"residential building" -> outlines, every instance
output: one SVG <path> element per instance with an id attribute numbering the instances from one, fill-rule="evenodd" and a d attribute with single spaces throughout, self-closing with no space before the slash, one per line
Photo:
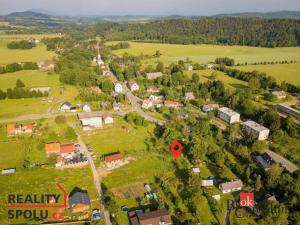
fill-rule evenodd
<path id="1" fill-rule="evenodd" d="M 160 72 L 154 72 L 150 73 L 146 73 L 147 80 L 148 79 L 155 79 L 162 76 L 162 73 Z"/>
<path id="2" fill-rule="evenodd" d="M 202 111 L 207 113 L 214 110 L 219 108 L 219 105 L 217 104 L 207 104 L 209 105 L 205 105 L 202 107 Z"/>
<path id="3" fill-rule="evenodd" d="M 112 115 L 107 113 L 108 114 L 104 114 L 103 117 L 104 124 L 113 124 L 114 123 L 114 119 L 113 119 Z"/>
<path id="4" fill-rule="evenodd" d="M 119 111 L 121 109 L 120 104 L 121 103 L 118 103 L 114 102 L 113 105 L 113 110 L 115 111 Z"/>
<path id="5" fill-rule="evenodd" d="M 72 158 L 75 150 L 75 147 L 73 143 L 69 144 L 64 144 L 60 146 L 60 154 L 62 157 L 63 158 Z"/>
<path id="6" fill-rule="evenodd" d="M 241 180 L 239 179 L 233 181 L 222 183 L 220 185 L 220 189 L 223 194 L 226 193 L 228 193 L 238 191 L 242 189 L 243 184 Z"/>
<path id="7" fill-rule="evenodd" d="M 271 158 L 274 163 L 277 163 L 283 167 L 290 173 L 292 173 L 296 171 L 297 169 L 298 171 L 298 167 L 294 164 L 285 158 L 278 154 L 270 150 L 267 150 L 266 152 L 270 158 Z"/>
<path id="8" fill-rule="evenodd" d="M 91 112 L 89 113 L 84 113 L 78 114 L 78 117 L 81 122 L 82 126 L 84 131 L 94 129 L 101 128 L 102 126 L 102 118 L 100 113 L 96 112 Z"/>
<path id="9" fill-rule="evenodd" d="M 150 95 L 149 98 L 149 100 L 153 102 L 154 103 L 159 104 L 157 103 L 162 103 L 162 102 L 164 98 L 162 95 L 158 96 L 154 95 Z"/>
<path id="10" fill-rule="evenodd" d="M 192 169 L 193 173 L 197 173 L 196 174 L 200 173 L 200 168 L 197 167 L 193 167 Z"/>
<path id="11" fill-rule="evenodd" d="M 274 162 L 272 158 L 266 153 L 261 154 L 263 155 L 254 156 L 254 159 L 258 165 L 260 167 L 265 171 L 267 171 Z"/>
<path id="12" fill-rule="evenodd" d="M 84 103 L 82 107 L 82 110 L 85 112 L 91 112 L 91 108 L 89 103 Z"/>
<path id="13" fill-rule="evenodd" d="M 60 111 L 70 111 L 72 106 L 70 102 L 66 101 L 68 102 L 64 102 L 60 107 Z"/>
<path id="14" fill-rule="evenodd" d="M 147 109 L 151 108 L 153 106 L 153 102 L 151 100 L 145 99 L 147 100 L 143 100 L 142 107 L 142 108 Z"/>
<path id="15" fill-rule="evenodd" d="M 239 122 L 240 118 L 240 114 L 236 112 L 231 109 L 226 107 L 223 107 L 218 109 L 218 117 L 227 122 L 230 123 L 230 124 Z"/>
<path id="16" fill-rule="evenodd" d="M 128 86 L 129 88 L 132 92 L 140 90 L 139 89 L 139 85 L 136 83 L 138 82 L 136 82 L 132 80 L 128 82 Z"/>
<path id="17" fill-rule="evenodd" d="M 272 90 L 270 94 L 272 95 L 270 96 L 273 96 L 279 99 L 285 99 L 287 96 L 285 91 L 279 89 L 275 89 L 273 90 Z"/>
<path id="18" fill-rule="evenodd" d="M 158 93 L 159 91 L 159 89 L 158 88 L 154 86 L 150 86 L 147 90 L 147 92 L 152 93 Z"/>
<path id="19" fill-rule="evenodd" d="M 38 66 L 41 70 L 46 71 L 50 71 L 54 70 L 54 62 L 50 60 L 46 60 L 42 62 L 40 62 L 39 61 Z"/>
<path id="20" fill-rule="evenodd" d="M 128 216 L 129 216 L 131 223 L 131 225 L 171 225 L 172 223 L 172 221 L 167 209 L 159 209 L 159 210 L 143 213 L 129 212 Z"/>
<path id="21" fill-rule="evenodd" d="M 195 98 L 193 92 L 188 92 L 186 93 L 185 94 L 185 100 L 187 101 L 196 99 Z"/>
<path id="22" fill-rule="evenodd" d="M 49 143 L 45 144 L 45 150 L 47 155 L 54 154 L 60 154 L 60 144 L 58 143 Z"/>
<path id="23" fill-rule="evenodd" d="M 243 130 L 247 131 L 245 132 L 247 133 L 255 138 L 255 139 L 260 140 L 266 140 L 268 137 L 270 130 L 267 128 L 253 121 L 249 120 L 245 122 L 242 125 Z"/>
<path id="24" fill-rule="evenodd" d="M 283 104 L 278 104 L 277 107 L 277 109 L 286 114 L 289 115 L 293 116 L 299 119 L 300 117 L 300 111 L 293 108 L 287 105 Z"/>
<path id="25" fill-rule="evenodd" d="M 32 133 L 34 125 L 35 124 L 22 125 L 24 124 L 19 125 L 13 124 L 7 124 L 7 135 L 10 136 L 18 135 L 19 134 Z"/>
<path id="26" fill-rule="evenodd" d="M 189 65 L 187 68 L 188 71 L 193 71 L 193 69 L 194 69 L 192 65 Z"/>
<path id="27" fill-rule="evenodd" d="M 118 82 L 114 84 L 114 89 L 116 93 L 122 93 L 123 91 L 123 87 L 121 83 Z"/>
<path id="28" fill-rule="evenodd" d="M 109 168 L 114 168 L 119 166 L 125 163 L 125 159 L 123 155 L 119 153 L 114 153 L 116 154 L 109 155 L 104 157 L 104 162 L 106 167 Z"/>
<path id="29" fill-rule="evenodd" d="M 180 103 L 175 101 L 167 100 L 165 100 L 164 103 L 165 106 L 168 107 L 172 108 L 176 108 L 180 107 Z"/>
<path id="30" fill-rule="evenodd" d="M 1 172 L 2 175 L 9 174 L 13 174 L 17 171 L 16 170 L 15 168 L 10 168 L 12 169 L 3 169 Z"/>
<path id="31" fill-rule="evenodd" d="M 206 64 L 205 67 L 207 69 L 213 69 L 214 67 L 214 65 L 212 64 Z"/>
<path id="32" fill-rule="evenodd" d="M 50 93 L 51 89 L 51 87 L 45 86 L 42 86 L 38 87 L 32 87 L 31 86 L 30 91 L 34 91 L 38 92 L 39 91 L 43 93 Z"/>
<path id="33" fill-rule="evenodd" d="M 73 213 L 83 212 L 89 210 L 91 204 L 89 196 L 87 192 L 83 192 L 75 191 L 77 192 L 73 193 L 72 194 L 68 199 L 68 204 L 71 211 Z"/>

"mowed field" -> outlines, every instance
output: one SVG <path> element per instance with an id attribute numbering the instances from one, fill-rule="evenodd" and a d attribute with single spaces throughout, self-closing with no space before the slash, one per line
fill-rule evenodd
<path id="1" fill-rule="evenodd" d="M 31 49 L 18 50 L 20 49 L 8 49 L 6 44 L 13 41 L 28 40 L 31 38 L 36 38 L 40 40 L 44 37 L 54 37 L 57 35 L 39 35 L 35 34 L 33 35 L 0 35 L 0 65 L 5 65 L 10 63 L 19 62 L 37 62 L 52 58 L 55 54 L 54 52 L 46 50 L 46 46 L 42 43 L 41 42 L 36 45 L 38 46 Z"/>
<path id="2" fill-rule="evenodd" d="M 36 70 L 25 70 L 12 73 L 0 74 L 0 89 L 5 91 L 9 88 L 14 88 L 17 80 L 19 79 L 23 81 L 26 87 L 41 86 L 51 86 L 51 91 L 50 96 L 54 97 L 54 101 L 50 103 L 41 100 L 44 98 L 13 99 L 6 99 L 0 101 L 0 118 L 14 117 L 19 115 L 28 114 L 46 113 L 49 107 L 50 107 L 59 99 L 63 99 L 71 101 L 77 96 L 78 92 L 77 87 L 65 85 L 65 89 L 61 94 L 59 89 L 60 85 L 59 79 L 59 75 L 55 74 L 48 74 L 48 73 Z"/>
<path id="3" fill-rule="evenodd" d="M 280 48 L 264 48 L 258 47 L 236 46 L 207 45 L 184 45 L 170 44 L 148 43 L 134 42 L 130 42 L 130 48 L 126 49 L 122 49 L 114 51 L 115 54 L 120 55 L 126 52 L 130 54 L 136 55 L 140 55 L 141 53 L 151 55 L 155 54 L 158 49 L 162 55 L 159 59 L 156 58 L 143 61 L 146 63 L 154 63 L 159 60 L 164 62 L 168 64 L 174 62 L 176 62 L 181 59 L 184 60 L 188 57 L 194 62 L 203 63 L 208 63 L 214 61 L 218 57 L 229 57 L 235 59 L 235 63 L 251 63 L 267 61 L 272 61 L 293 60 L 300 61 L 300 47 Z M 114 44 L 118 42 L 108 42 L 107 45 Z"/>
<path id="4" fill-rule="evenodd" d="M 255 71 L 265 72 L 266 74 L 274 77 L 278 83 L 280 83 L 284 80 L 293 84 L 297 84 L 300 85 L 300 63 L 296 63 L 292 64 L 283 64 L 263 65 L 258 65 L 240 66 L 235 68 L 246 71 L 250 71 L 257 70 Z"/>

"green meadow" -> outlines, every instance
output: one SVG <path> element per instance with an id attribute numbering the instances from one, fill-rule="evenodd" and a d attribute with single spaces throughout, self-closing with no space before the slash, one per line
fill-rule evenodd
<path id="1" fill-rule="evenodd" d="M 44 37 L 54 37 L 57 35 L 42 35 L 34 34 L 32 35 L 0 35 L 0 65 L 5 65 L 10 63 L 19 62 L 37 62 L 52 58 L 55 54 L 54 52 L 48 51 L 46 50 L 46 46 L 42 43 L 37 43 L 37 47 L 30 49 L 21 50 L 17 49 L 8 49 L 6 45 L 8 43 L 13 41 L 28 40 L 31 38 L 36 38 L 40 40 Z"/>
<path id="2" fill-rule="evenodd" d="M 185 60 L 188 56 L 193 62 L 204 63 L 208 63 L 214 61 L 218 57 L 229 57 L 235 59 L 235 63 L 251 63 L 267 61 L 272 61 L 293 60 L 300 61 L 300 47 L 272 48 L 253 47 L 241 46 L 233 46 L 211 45 L 184 45 L 170 44 L 150 43 L 134 42 L 130 42 L 130 49 L 122 49 L 114 51 L 115 54 L 120 55 L 124 54 L 126 52 L 137 56 L 141 54 L 141 53 L 151 55 L 155 54 L 158 49 L 162 55 L 160 58 L 148 59 L 143 62 L 152 64 L 159 60 L 167 64 L 181 60 Z M 113 44 L 118 42 L 108 42 L 107 45 Z"/>
<path id="3" fill-rule="evenodd" d="M 283 64 L 263 65 L 256 65 L 240 66 L 235 68 L 246 71 L 250 71 L 257 70 L 255 71 L 265 72 L 266 74 L 274 77 L 278 83 L 280 83 L 284 80 L 293 84 L 297 84 L 300 85 L 300 63 L 295 63 L 291 64 Z"/>
<path id="4" fill-rule="evenodd" d="M 16 72 L 12 73 L 0 74 L 0 89 L 4 91 L 8 88 L 14 88 L 17 80 L 19 79 L 23 81 L 26 87 L 41 86 L 50 86 L 51 88 L 50 96 L 54 97 L 54 100 L 50 103 L 41 100 L 44 98 L 13 99 L 0 100 L 0 118 L 13 117 L 24 114 L 29 114 L 46 113 L 49 107 L 51 107 L 57 100 L 62 99 L 72 101 L 74 100 L 78 93 L 78 91 L 76 87 L 68 85 L 64 85 L 65 89 L 61 94 L 60 89 L 59 75 L 55 74 L 50 74 L 37 70 L 23 70 Z"/>

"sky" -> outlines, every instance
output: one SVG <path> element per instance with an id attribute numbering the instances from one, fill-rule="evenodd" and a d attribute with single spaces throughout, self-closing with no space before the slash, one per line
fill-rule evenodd
<path id="1" fill-rule="evenodd" d="M 185 15 L 203 16 L 224 13 L 249 12 L 266 12 L 282 10 L 287 10 L 300 11 L 300 0 L 0 0 L 0 14 L 6 14 L 11 12 L 31 10 L 45 10 L 49 12 L 64 15 L 97 15 L 101 16 L 110 15 L 170 15 L 176 14 Z"/>

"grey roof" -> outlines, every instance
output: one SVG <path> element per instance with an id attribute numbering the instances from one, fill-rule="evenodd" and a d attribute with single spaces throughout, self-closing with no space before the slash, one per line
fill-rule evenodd
<path id="1" fill-rule="evenodd" d="M 66 105 L 70 107 L 71 107 L 71 103 L 67 101 L 65 102 L 61 105 Z"/>
<path id="2" fill-rule="evenodd" d="M 269 157 L 277 163 L 281 164 L 288 172 L 292 173 L 297 170 L 298 170 L 298 167 L 288 160 L 276 153 L 272 151 L 268 150 L 267 151 L 266 153 L 270 156 Z"/>
<path id="3" fill-rule="evenodd" d="M 245 122 L 244 121 L 243 125 L 248 127 L 256 131 L 260 132 L 265 130 L 269 130 L 269 129 L 251 120 L 249 120 Z"/>
<path id="4" fill-rule="evenodd" d="M 99 112 L 87 112 L 85 113 L 78 113 L 78 117 L 80 120 L 88 118 L 101 117 L 102 117 L 102 114 Z"/>
<path id="5" fill-rule="evenodd" d="M 220 107 L 218 111 L 222 112 L 227 115 L 229 116 L 233 116 L 239 114 L 239 113 L 231 109 L 226 107 L 222 107 L 221 109 Z"/>
<path id="6" fill-rule="evenodd" d="M 76 192 L 70 196 L 69 195 L 69 199 L 68 202 L 70 207 L 74 207 L 73 206 L 80 203 L 81 204 L 90 205 L 90 200 L 89 196 L 87 192 Z"/>
<path id="7" fill-rule="evenodd" d="M 224 190 L 230 190 L 234 188 L 238 188 L 243 186 L 243 184 L 241 180 L 239 179 L 237 180 L 236 180 L 220 184 L 220 185 L 223 191 Z"/>

